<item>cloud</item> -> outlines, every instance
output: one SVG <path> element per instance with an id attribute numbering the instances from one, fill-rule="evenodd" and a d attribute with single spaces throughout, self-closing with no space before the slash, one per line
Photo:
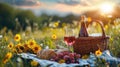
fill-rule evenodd
<path id="1" fill-rule="evenodd" d="M 67 15 L 71 13 L 75 15 L 78 15 L 83 13 L 87 11 L 97 9 L 99 4 L 106 1 L 108 2 L 112 1 L 110 2 L 116 3 L 120 2 L 119 0 L 14 0 L 16 2 L 14 2 L 16 5 L 20 5 L 16 7 L 18 7 L 22 9 L 27 9 L 31 10 L 37 15 L 42 15 L 40 14 L 45 13 L 49 15 L 56 15 L 63 16 Z M 10 1 L 12 2 L 14 1 L 12 0 Z M 3 0 L 6 1 L 8 0 Z"/>
<path id="2" fill-rule="evenodd" d="M 42 5 L 38 8 L 37 9 L 33 8 L 30 9 L 37 15 L 41 15 L 39 14 L 45 13 L 49 15 L 54 15 L 65 16 L 72 13 L 72 14 L 79 15 L 88 10 L 90 10 L 95 9 L 91 6 L 89 7 L 81 5 L 80 4 L 76 5 L 72 6 L 74 5 L 69 5 L 61 3 L 57 3 L 59 4 L 54 4 L 51 6 L 46 4 Z"/>
<path id="3" fill-rule="evenodd" d="M 36 6 L 29 6 L 31 7 L 27 6 L 19 6 L 20 8 L 25 9 L 29 9 L 33 11 L 36 15 L 42 15 L 40 14 L 45 13 L 49 15 L 54 15 L 65 16 L 72 13 L 72 14 L 77 15 L 79 15 L 85 12 L 85 11 L 92 10 L 95 8 L 92 6 L 91 5 L 87 0 L 82 0 L 84 1 L 80 0 L 82 1 L 78 0 L 68 0 L 70 1 L 64 0 L 59 0 L 55 3 L 53 4 L 43 3 L 45 2 L 40 2 L 40 5 Z M 72 2 L 74 3 L 71 3 Z"/>
<path id="4" fill-rule="evenodd" d="M 38 0 L 0 0 L 0 2 L 7 3 L 13 5 L 17 5 L 21 6 L 25 5 L 30 6 L 35 5 L 39 5 L 40 4 Z"/>
<path id="5" fill-rule="evenodd" d="M 58 0 L 57 3 L 61 3 L 71 5 L 76 5 L 80 3 L 80 0 Z"/>
<path id="6" fill-rule="evenodd" d="M 86 6 L 90 5 L 89 1 L 91 0 L 56 0 L 55 3 L 59 3 L 69 5 L 80 5 L 78 4 L 85 6 Z"/>

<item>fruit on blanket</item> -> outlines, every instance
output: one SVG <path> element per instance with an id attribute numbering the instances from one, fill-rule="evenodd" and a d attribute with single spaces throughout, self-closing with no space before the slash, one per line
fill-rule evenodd
<path id="1" fill-rule="evenodd" d="M 64 51 L 62 52 L 57 53 L 57 55 L 52 57 L 50 60 L 53 61 L 59 62 L 59 61 L 63 60 L 66 61 L 64 62 L 68 64 L 71 63 L 79 63 L 79 61 L 78 61 L 81 56 L 79 55 L 81 54 L 71 53 L 68 51 Z"/>
<path id="2" fill-rule="evenodd" d="M 44 59 L 48 60 L 54 56 L 57 56 L 56 52 L 54 50 L 50 49 L 44 49 L 40 51 L 38 51 L 37 55 L 40 59 Z"/>

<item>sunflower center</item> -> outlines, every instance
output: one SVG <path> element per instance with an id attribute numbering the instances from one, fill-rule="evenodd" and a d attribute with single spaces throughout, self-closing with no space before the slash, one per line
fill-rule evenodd
<path id="1" fill-rule="evenodd" d="M 24 44 L 24 47 L 28 47 L 28 45 L 26 44 Z"/>
<path id="2" fill-rule="evenodd" d="M 35 50 L 38 50 L 38 47 L 35 47 Z"/>
<path id="3" fill-rule="evenodd" d="M 31 47 L 34 43 L 32 42 L 30 42 Z"/>
<path id="4" fill-rule="evenodd" d="M 101 52 L 96 53 L 99 55 L 100 53 Z"/>
<path id="5" fill-rule="evenodd" d="M 15 39 L 19 39 L 19 37 L 15 37 Z"/>
<path id="6" fill-rule="evenodd" d="M 9 46 L 12 47 L 12 45 Z"/>
<path id="7" fill-rule="evenodd" d="M 24 47 L 22 46 L 18 47 L 22 50 L 24 50 Z"/>

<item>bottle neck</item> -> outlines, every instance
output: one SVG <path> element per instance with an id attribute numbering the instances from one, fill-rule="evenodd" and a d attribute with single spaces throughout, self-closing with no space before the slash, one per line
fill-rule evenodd
<path id="1" fill-rule="evenodd" d="M 86 22 L 86 18 L 83 14 L 83 16 L 81 16 L 81 22 L 87 23 Z"/>

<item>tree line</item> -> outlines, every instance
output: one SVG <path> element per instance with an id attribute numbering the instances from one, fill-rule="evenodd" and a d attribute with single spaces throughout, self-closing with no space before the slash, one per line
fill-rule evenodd
<path id="1" fill-rule="evenodd" d="M 22 30 L 25 30 L 27 26 L 31 26 L 32 28 L 34 27 L 34 23 L 36 23 L 38 25 L 39 29 L 44 28 L 42 27 L 46 24 L 48 27 L 49 23 L 51 23 L 53 21 L 57 21 L 59 20 L 62 24 L 62 22 L 67 23 L 73 23 L 71 22 L 75 20 L 78 21 L 80 20 L 80 15 L 76 16 L 72 14 L 70 14 L 64 17 L 62 17 L 55 15 L 50 16 L 46 14 L 43 14 L 39 16 L 36 16 L 32 11 L 28 10 L 23 10 L 15 8 L 7 4 L 0 3 L 0 30 L 5 27 L 7 27 L 7 29 L 9 29 L 13 31 L 19 31 L 19 28 L 22 28 Z M 108 19 L 111 19 L 111 20 L 116 18 L 119 17 L 120 17 L 119 10 L 120 12 L 120 7 L 118 6 L 117 5 L 113 13 L 112 14 L 112 19 L 111 18 L 108 18 L 104 16 L 104 17 L 101 16 L 98 10 L 84 12 L 84 15 L 88 16 L 86 17 L 91 17 L 92 19 L 96 19 L 101 20 L 106 23 L 108 22 Z"/>

